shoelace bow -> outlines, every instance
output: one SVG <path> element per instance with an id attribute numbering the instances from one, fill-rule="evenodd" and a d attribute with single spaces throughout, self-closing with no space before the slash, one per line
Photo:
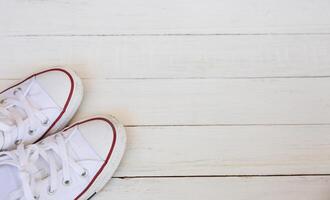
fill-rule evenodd
<path id="1" fill-rule="evenodd" d="M 7 147 L 11 142 L 10 138 L 15 138 L 15 144 L 18 145 L 21 143 L 24 136 L 27 133 L 31 135 L 36 131 L 40 124 L 47 125 L 49 120 L 41 111 L 41 109 L 36 108 L 30 101 L 27 96 L 32 87 L 35 82 L 33 78 L 31 82 L 24 92 L 20 87 L 16 88 L 13 93 L 13 97 L 9 97 L 1 100 L 0 103 L 0 114 L 3 118 L 0 118 L 0 132 L 3 136 L 5 144 L 4 147 Z M 22 116 L 16 112 L 17 113 L 13 112 L 9 109 L 16 109 L 18 108 L 25 112 L 26 117 L 29 122 L 30 127 L 22 125 L 24 120 Z M 8 134 L 15 128 L 17 128 L 17 133 L 16 137 Z M 8 120 L 13 124 L 15 125 L 9 125 Z"/>
<path id="2" fill-rule="evenodd" d="M 51 194 L 55 193 L 58 187 L 58 172 L 57 170 L 56 159 L 54 155 L 55 153 L 60 161 L 63 177 L 62 183 L 65 185 L 71 185 L 71 174 L 72 170 L 81 176 L 86 176 L 88 172 L 69 156 L 67 150 L 66 146 L 66 142 L 64 138 L 61 134 L 55 135 L 55 140 L 39 144 L 30 145 L 26 149 L 23 144 L 18 146 L 17 150 L 8 152 L 4 152 L 0 153 L 0 165 L 9 165 L 17 168 L 19 172 L 19 176 L 22 184 L 22 188 L 20 190 L 13 192 L 10 198 L 13 200 L 34 200 L 39 199 L 39 192 L 36 186 L 36 178 L 34 174 L 37 169 L 35 165 L 36 161 L 41 158 L 47 163 L 49 172 L 49 182 L 48 193 Z"/>

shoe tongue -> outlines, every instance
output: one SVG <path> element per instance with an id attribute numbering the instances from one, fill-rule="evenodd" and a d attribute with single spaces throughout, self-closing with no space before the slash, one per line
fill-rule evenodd
<path id="1" fill-rule="evenodd" d="M 10 121 L 10 120 L 2 118 L 0 118 L 0 126 L 4 126 L 3 129 L 7 129 L 6 130 L 2 130 L 0 127 L 0 151 L 8 148 L 8 145 L 13 142 L 12 141 L 13 137 L 17 134 L 17 129 L 15 128 L 9 128 L 8 130 L 7 126 L 10 127 L 15 125 Z"/>
<path id="2" fill-rule="evenodd" d="M 15 126 L 15 122 L 14 124 L 13 120 L 9 119 L 8 116 L 6 116 L 2 114 L 0 114 L 0 122 L 4 127 L 8 127 L 6 126 L 10 127 Z M 15 110 L 17 109 L 11 109 L 8 111 L 13 112 L 15 111 L 13 110 Z M 21 116 L 21 114 L 20 114 L 16 111 L 15 112 L 15 114 L 19 114 Z M 7 130 L 2 130 L 0 129 L 2 131 L 9 131 Z"/>
<path id="3" fill-rule="evenodd" d="M 80 131 L 74 131 L 70 133 L 69 130 L 67 134 L 66 132 L 64 135 L 66 142 L 66 147 L 68 155 L 69 158 L 75 161 L 90 160 L 92 160 L 98 157 L 97 155 L 86 141 L 79 132 Z M 41 178 L 41 179 L 47 177 L 49 174 L 49 165 L 44 159 L 40 158 L 35 162 L 36 169 L 35 173 L 36 177 Z M 54 152 L 49 150 L 48 155 L 53 158 L 54 158 L 56 165 L 58 171 L 62 168 L 62 159 Z M 53 138 L 46 138 L 49 139 L 54 139 L 54 136 L 50 136 Z M 46 143 L 47 141 L 48 140 L 43 141 Z"/>
<path id="4" fill-rule="evenodd" d="M 0 132 L 1 131 L 9 133 L 7 135 L 14 137 L 17 131 L 14 123 L 13 120 L 9 119 L 8 116 L 5 116 L 0 114 L 0 123 L 6 127 L 8 126 L 9 128 L 9 130 L 1 130 L 0 128 Z M 15 115 L 21 116 L 24 121 L 27 117 L 27 115 L 23 109 L 19 108 L 10 108 L 7 110 Z M 8 148 L 4 146 L 4 145 L 6 141 L 4 140 L 8 140 L 11 141 L 11 138 L 4 138 L 4 135 L 2 134 L 0 134 L 0 149 L 6 148 Z M 11 128 L 12 127 L 14 128 Z"/>
<path id="5" fill-rule="evenodd" d="M 19 116 L 24 120 L 28 117 L 24 109 L 23 109 L 19 107 L 14 107 L 7 109 L 14 114 Z"/>
<path id="6" fill-rule="evenodd" d="M 11 107 L 7 109 L 9 112 L 14 114 L 15 115 L 19 116 L 24 120 L 28 117 L 27 114 L 24 109 L 23 109 L 19 107 L 15 106 L 16 107 Z M 11 126 L 15 125 L 12 120 L 8 119 L 8 116 L 7 116 L 0 114 L 0 118 L 1 122 L 3 122 L 9 125 L 10 126 Z"/>
<path id="7" fill-rule="evenodd" d="M 44 160 L 44 159 L 40 157 L 35 163 L 35 166 L 36 168 L 34 172 L 36 177 L 41 179 L 45 178 L 50 175 L 49 167 L 49 163 Z M 48 154 L 48 156 L 55 161 L 55 163 L 57 171 L 59 171 L 62 167 L 62 160 L 55 152 L 51 151 L 50 151 L 46 153 Z M 69 150 L 70 148 L 68 150 L 68 157 L 72 159 L 77 160 L 77 158 L 71 150 Z"/>
<path id="8" fill-rule="evenodd" d="M 3 123 L 9 126 L 14 126 L 15 125 L 12 120 L 11 120 L 6 116 L 1 115 L 0 118 L 0 123 Z"/>

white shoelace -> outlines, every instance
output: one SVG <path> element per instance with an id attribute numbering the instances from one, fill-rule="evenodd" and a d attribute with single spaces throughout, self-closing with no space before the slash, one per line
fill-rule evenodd
<path id="1" fill-rule="evenodd" d="M 31 82 L 25 91 L 18 87 L 13 92 L 13 97 L 9 97 L 1 100 L 0 103 L 0 134 L 2 134 L 4 142 L 4 148 L 7 148 L 14 140 L 16 145 L 19 145 L 24 137 L 25 134 L 33 135 L 37 130 L 40 125 L 48 125 L 49 120 L 41 111 L 41 109 L 35 107 L 31 102 L 27 96 L 32 87 L 35 82 L 33 78 Z M 24 119 L 25 117 L 28 121 L 29 127 L 23 125 Z M 17 130 L 16 135 L 9 134 L 16 128 Z M 23 116 L 22 115 L 22 110 L 26 116 Z"/>
<path id="2" fill-rule="evenodd" d="M 59 159 L 63 175 L 62 184 L 69 186 L 72 180 L 71 175 L 72 171 L 73 171 L 84 177 L 87 175 L 87 171 L 82 167 L 68 155 L 65 138 L 61 134 L 57 134 L 52 141 L 48 141 L 44 143 L 31 145 L 25 148 L 23 144 L 18 146 L 17 150 L 8 152 L 4 152 L 0 153 L 0 165 L 9 165 L 17 168 L 19 172 L 19 176 L 22 184 L 22 189 L 17 191 L 13 192 L 10 198 L 13 200 L 34 200 L 39 199 L 39 192 L 36 186 L 36 178 L 34 174 L 36 172 L 37 168 L 35 164 L 37 160 L 42 159 L 48 166 L 49 185 L 48 190 L 48 194 L 54 194 L 58 188 L 58 174 L 56 161 Z M 57 155 L 57 159 L 56 160 L 55 155 Z"/>

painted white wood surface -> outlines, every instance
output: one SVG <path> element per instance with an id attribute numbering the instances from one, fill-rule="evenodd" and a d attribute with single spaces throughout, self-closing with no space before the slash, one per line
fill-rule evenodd
<path id="1" fill-rule="evenodd" d="M 157 1 L 153 0 L 130 1 L 126 0 L 64 0 L 48 1 L 26 0 L 18 1 L 0 0 L 0 86 L 5 87 L 32 72 L 47 67 L 56 65 L 71 66 L 83 78 L 86 89 L 85 99 L 76 119 L 96 114 L 114 114 L 127 126 L 129 139 L 127 153 L 113 180 L 95 199 L 136 200 L 172 199 L 177 200 L 212 199 L 245 200 L 251 199 L 274 200 L 328 200 L 330 196 L 329 176 L 330 132 L 330 2 L 326 0 L 277 0 L 208 0 L 200 1 L 178 0 Z M 252 177 L 234 177 L 247 175 Z"/>
<path id="2" fill-rule="evenodd" d="M 330 174 L 330 160 L 328 159 L 330 150 L 330 136 L 329 132 L 330 126 L 230 126 L 224 127 L 218 126 L 212 127 L 136 127 L 128 128 L 128 133 L 129 139 L 127 153 L 116 176 L 122 177 L 137 176 L 190 176 L 235 175 L 260 175 L 307 174 Z"/>
<path id="3" fill-rule="evenodd" d="M 59 35 L 120 34 L 225 34 L 230 33 L 239 34 L 246 33 L 250 34 L 263 33 L 330 33 L 329 10 L 330 4 L 329 0 L 275 0 L 202 0 L 168 0 L 164 1 L 146 0 L 133 1 L 129 0 L 62 0 L 50 1 L 22 0 L 18 1 L 8 0 L 1 0 L 0 5 L 0 35 L 33 35 L 37 34 L 50 35 Z"/>
<path id="4" fill-rule="evenodd" d="M 95 200 L 121 199 L 126 200 L 169 200 L 167 199 L 180 200 L 184 199 L 195 200 L 205 199 L 208 200 L 217 200 L 221 199 L 228 200 L 298 200 L 328 200 L 330 196 L 330 177 L 258 177 L 256 178 L 168 178 L 164 178 L 156 179 L 152 178 L 142 179 L 114 179 L 103 192 L 96 196 Z"/>
<path id="5" fill-rule="evenodd" d="M 125 125 L 230 125 L 253 124 L 330 124 L 330 78 L 280 78 L 278 79 L 125 79 L 111 80 L 89 79 L 84 81 L 85 89 L 85 96 L 78 117 L 87 117 L 92 114 L 104 114 L 111 113 L 121 119 Z M 14 81 L 1 80 L 1 85 L 8 85 Z"/>
<path id="6" fill-rule="evenodd" d="M 274 120 L 276 116 L 288 115 L 286 119 L 303 120 L 307 122 L 317 122 L 305 117 L 310 117 L 321 122 L 321 117 L 325 117 L 329 112 L 326 108 L 330 99 L 330 95 L 321 91 L 330 90 L 326 89 L 318 90 L 321 86 L 330 86 L 328 78 L 321 78 L 319 83 L 306 92 L 307 87 L 318 82 L 313 79 L 278 79 L 286 82 L 282 93 L 277 90 L 265 89 L 261 88 L 261 91 L 269 91 L 269 93 L 260 95 L 272 100 L 283 99 L 281 104 L 277 101 L 268 105 L 261 106 L 264 100 L 256 102 L 256 106 L 247 111 L 243 118 L 235 112 L 240 105 L 236 103 L 232 109 L 224 110 L 219 106 L 206 102 L 197 101 L 196 105 L 190 104 L 188 99 L 201 99 L 198 95 L 203 94 L 202 90 L 198 87 L 191 89 L 196 96 L 186 95 L 190 93 L 180 91 L 177 95 L 169 93 L 153 80 L 132 80 L 133 85 L 127 85 L 128 80 L 121 80 L 96 82 L 91 80 L 85 82 L 86 90 L 85 99 L 80 112 L 76 119 L 93 114 L 103 114 L 112 113 L 127 125 L 132 126 L 127 128 L 129 141 L 126 157 L 116 175 L 120 177 L 141 176 L 162 176 L 231 175 L 318 174 L 330 174 L 330 160 L 328 159 L 330 150 L 330 125 L 274 125 L 259 121 L 255 118 L 259 112 L 264 114 L 259 120 L 265 120 L 267 115 Z M 241 107 L 247 107 L 252 105 L 251 101 L 247 102 L 250 97 L 242 97 L 245 101 L 237 96 L 231 96 L 215 92 L 218 95 L 228 99 L 228 102 L 219 102 L 220 97 L 212 97 L 216 102 L 227 107 L 233 102 L 246 102 Z M 295 112 L 280 108 L 284 105 L 293 108 L 301 101 L 302 96 L 288 96 L 287 91 L 291 94 L 296 94 L 320 98 L 318 99 L 305 99 Z M 223 123 L 228 125 L 220 126 L 208 126 L 212 118 L 226 120 L 231 116 L 231 121 L 217 121 L 213 123 Z M 306 84 L 298 89 L 288 88 L 290 81 L 299 81 Z M 244 119 L 252 120 L 266 125 L 239 125 Z M 193 85 L 185 80 L 177 80 L 185 86 L 166 85 L 170 88 L 189 88 L 185 85 Z M 263 81 L 257 85 L 250 88 L 258 88 L 263 87 L 267 84 Z M 214 93 L 211 89 L 204 88 L 203 91 L 207 91 L 207 97 Z M 154 85 L 157 85 L 162 94 L 153 92 Z M 1 81 L 0 85 L 9 85 L 12 81 Z M 138 88 L 144 88 L 148 93 L 140 92 Z M 248 94 L 255 96 L 253 91 L 248 90 Z M 158 80 L 168 84 L 170 80 Z M 229 86 L 228 89 L 219 91 L 233 91 Z M 279 93 L 275 96 L 270 96 L 270 93 Z M 293 123 L 289 120 L 281 123 Z M 132 96 L 125 96 L 133 93 L 137 93 Z M 257 80 L 246 79 L 248 82 Z M 137 82 L 143 82 L 142 87 Z M 199 110 L 194 110 L 189 107 L 194 107 Z M 183 127 L 179 124 L 189 124 Z M 310 107 L 305 106 L 306 101 Z M 315 90 L 316 94 L 310 95 Z M 291 100 L 292 104 L 286 105 Z M 100 90 L 103 86 L 106 90 Z M 325 101 L 324 105 L 319 102 Z M 162 125 L 171 124 L 166 126 L 156 126 Z M 240 92 L 246 89 L 239 89 Z M 193 113 L 198 113 L 198 117 Z M 94 86 L 92 89 L 88 86 Z M 270 83 L 274 82 L 273 78 Z"/>
<path id="7" fill-rule="evenodd" d="M 303 174 L 330 174 L 330 160 L 328 159 L 330 148 L 330 136 L 329 132 L 330 126 L 229 126 L 191 127 L 133 127 L 127 128 L 129 138 L 127 153 L 120 167 L 115 176 L 120 177 L 151 176 L 202 176 L 225 175 L 280 175 Z"/>
<path id="8" fill-rule="evenodd" d="M 74 68 L 84 78 L 195 78 L 270 77 L 330 76 L 330 35 L 303 35 L 265 36 L 251 35 L 231 36 L 147 36 L 135 37 L 131 36 L 101 37 L 28 37 L 19 38 L 6 37 L 0 38 L 0 78 L 20 78 L 45 66 L 66 65 Z"/>
<path id="9" fill-rule="evenodd" d="M 326 124 L 330 123 L 330 78 L 308 79 L 205 79 L 201 80 L 189 79 L 161 79 L 135 80 L 88 80 L 84 82 L 86 86 L 86 96 L 83 106 L 80 110 L 80 116 L 86 116 L 91 114 L 104 113 L 112 113 L 122 119 L 123 123 L 127 125 L 202 125 L 225 124 Z"/>

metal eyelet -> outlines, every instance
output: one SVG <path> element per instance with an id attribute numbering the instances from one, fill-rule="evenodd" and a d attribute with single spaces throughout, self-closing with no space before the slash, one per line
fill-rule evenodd
<path id="1" fill-rule="evenodd" d="M 29 153 L 31 155 L 33 155 L 35 152 L 35 150 L 31 149 Z"/>
<path id="2" fill-rule="evenodd" d="M 49 121 L 48 117 L 46 120 L 42 122 L 42 125 L 45 125 L 43 126 L 48 125 Z"/>
<path id="3" fill-rule="evenodd" d="M 29 135 L 32 136 L 34 134 L 35 130 L 31 129 L 29 129 L 28 132 Z"/>
<path id="4" fill-rule="evenodd" d="M 15 143 L 15 145 L 18 145 L 22 143 L 22 142 L 21 138 L 20 140 L 16 140 Z"/>
<path id="5" fill-rule="evenodd" d="M 0 99 L 0 104 L 5 104 L 6 103 L 6 99 L 2 99 L 1 101 Z"/>
<path id="6" fill-rule="evenodd" d="M 49 195 L 53 195 L 56 191 L 57 190 L 51 190 L 51 187 L 48 187 L 48 191 L 47 191 Z"/>
<path id="7" fill-rule="evenodd" d="M 14 96 L 15 95 L 20 91 L 22 91 L 22 90 L 19 86 L 19 88 L 16 88 L 13 92 Z"/>
<path id="8" fill-rule="evenodd" d="M 86 177 L 88 174 L 88 172 L 85 168 L 84 171 L 81 175 L 82 177 Z"/>
<path id="9" fill-rule="evenodd" d="M 67 186 L 71 185 L 71 181 L 69 180 L 64 180 L 63 183 L 63 185 Z"/>
<path id="10" fill-rule="evenodd" d="M 34 195 L 34 199 L 37 200 L 40 198 L 40 195 Z"/>

